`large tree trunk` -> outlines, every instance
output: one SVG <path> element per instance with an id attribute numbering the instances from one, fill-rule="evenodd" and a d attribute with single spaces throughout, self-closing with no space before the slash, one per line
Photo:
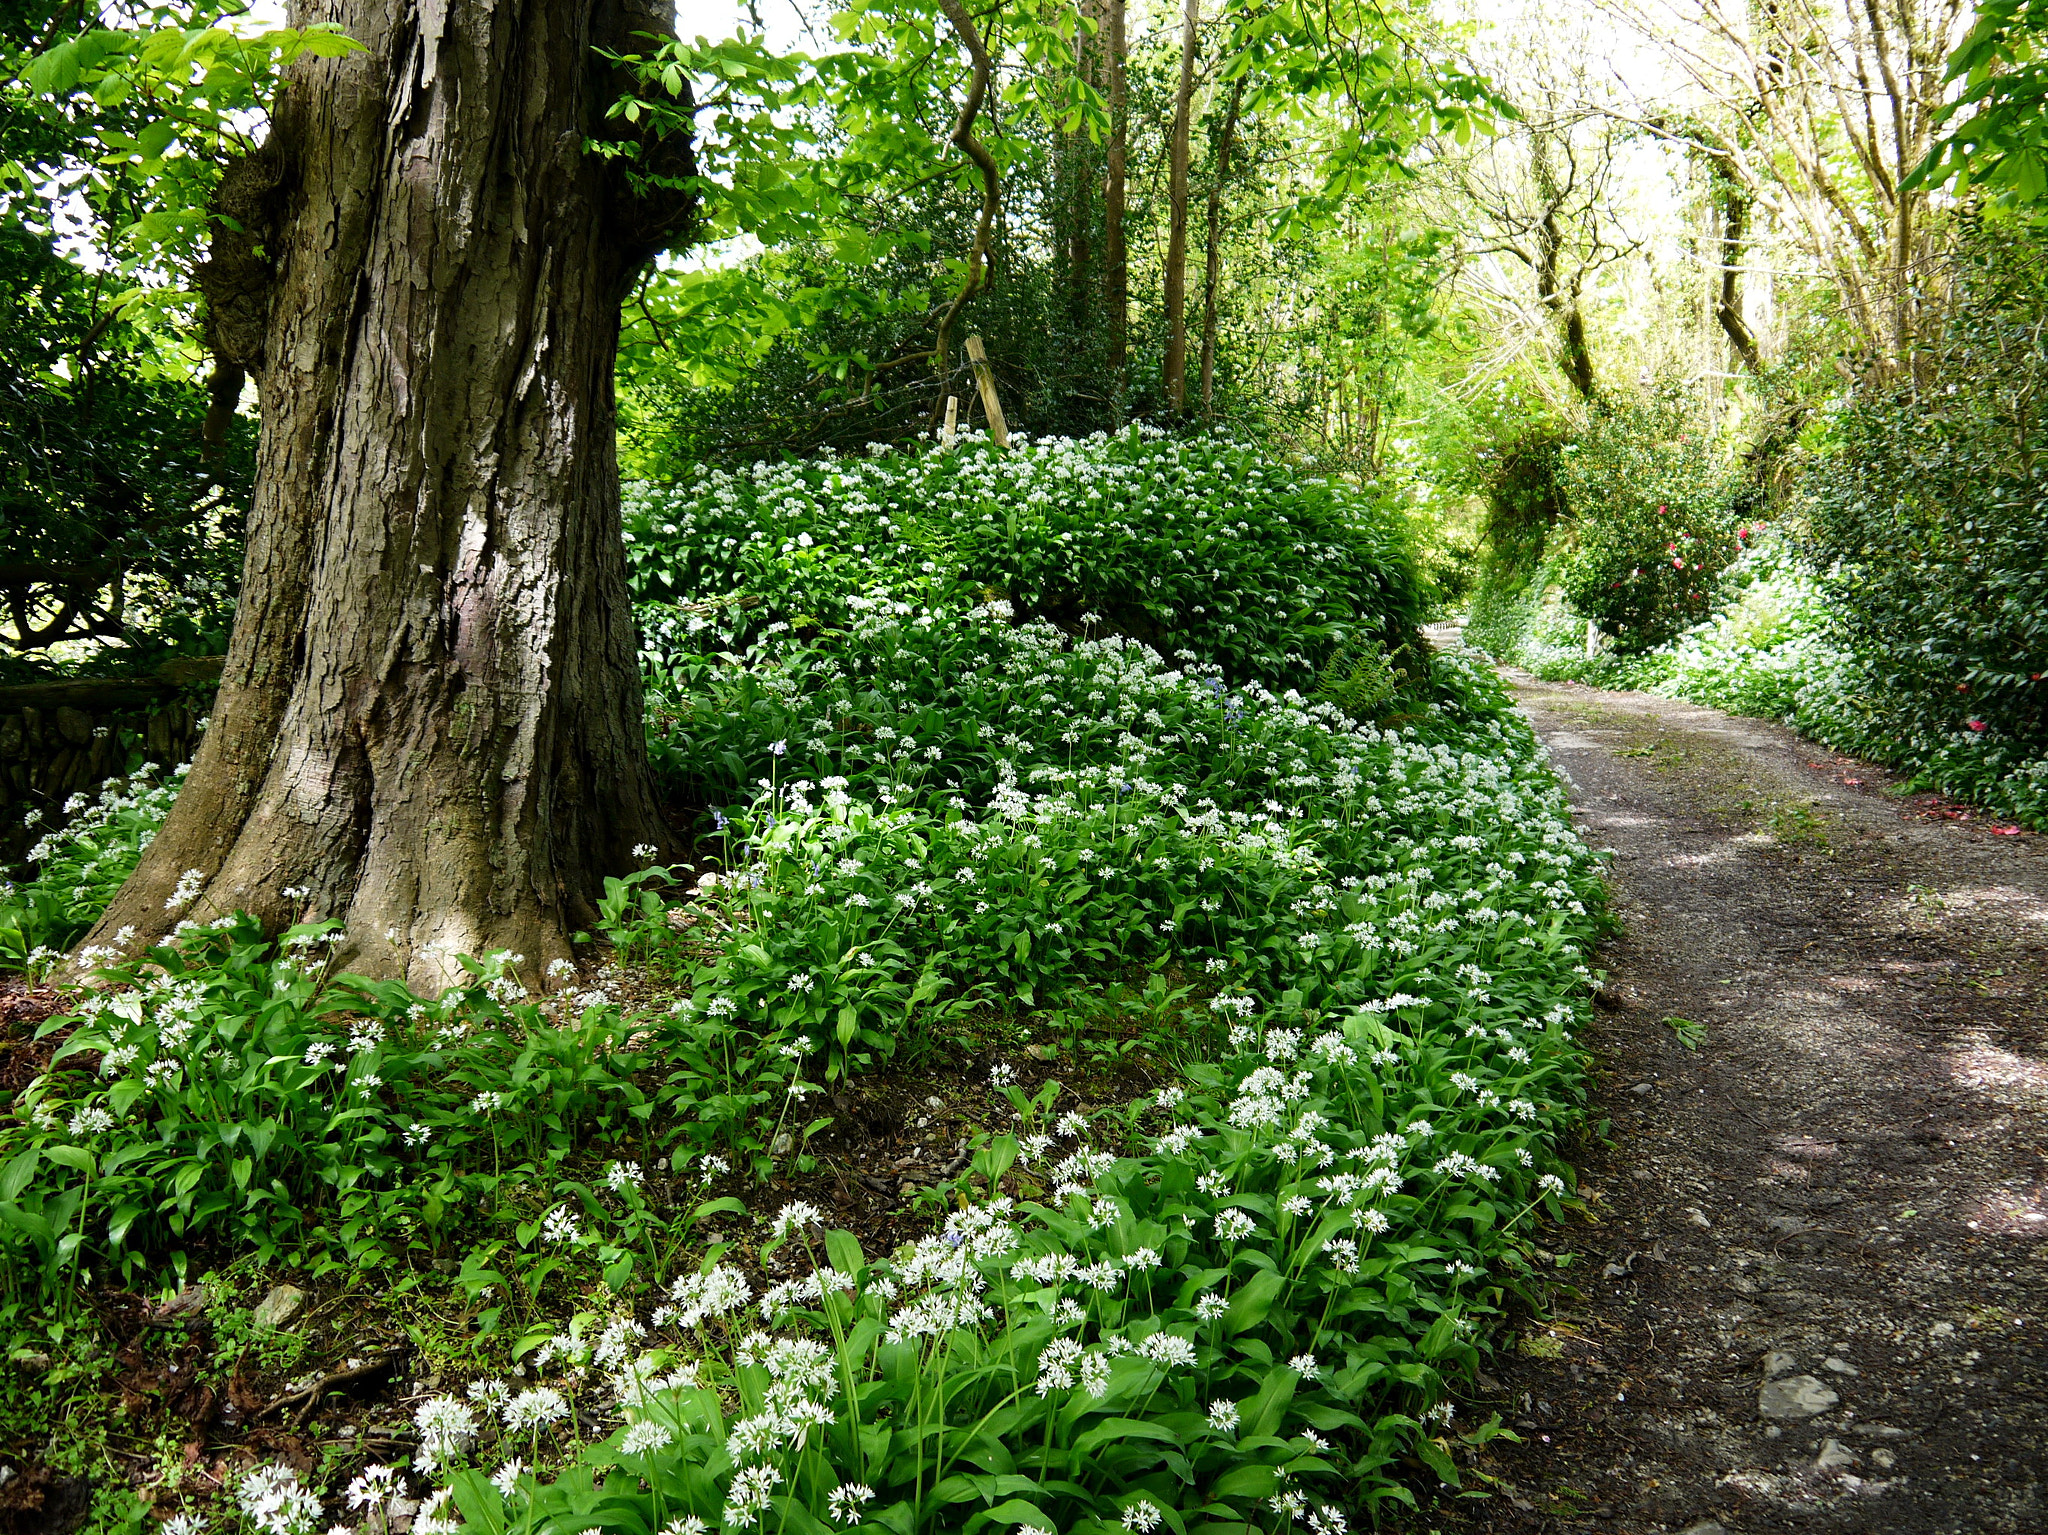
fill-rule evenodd
<path id="1" fill-rule="evenodd" d="M 1105 0 L 1108 39 L 1103 57 L 1108 79 L 1108 103 L 1111 122 L 1106 156 L 1104 270 L 1112 389 L 1121 397 L 1126 381 L 1128 320 L 1128 261 L 1125 224 L 1128 133 L 1128 94 L 1126 69 L 1125 0 Z"/>
<path id="2" fill-rule="evenodd" d="M 219 211 L 230 216 L 200 277 L 214 350 L 258 380 L 262 431 L 240 608 L 212 724 L 170 819 L 88 942 L 154 939 L 175 923 L 245 908 L 271 924 L 327 916 L 345 921 L 347 965 L 433 987 L 452 976 L 454 954 L 513 949 L 537 969 L 591 921 L 602 876 L 629 868 L 635 843 L 668 849 L 648 770 L 618 507 L 612 371 L 621 302 L 638 267 L 688 223 L 690 202 L 678 193 L 633 194 L 618 162 L 585 151 L 619 83 L 592 48 L 646 48 L 633 34 L 669 30 L 662 0 L 330 0 L 315 12 L 296 0 L 292 21 L 335 20 L 367 51 L 300 65 L 276 104 L 269 141 L 224 181 Z M 687 173 L 686 143 L 643 144 L 643 168 Z M 169 904 L 186 871 L 197 871 L 197 900 Z"/>
<path id="3" fill-rule="evenodd" d="M 1181 56 L 1169 155 L 1169 234 L 1163 286 L 1163 296 L 1167 334 L 1162 383 L 1167 405 L 1176 414 L 1186 413 L 1186 269 L 1187 263 L 1190 136 L 1198 36 L 1199 0 L 1185 0 Z"/>

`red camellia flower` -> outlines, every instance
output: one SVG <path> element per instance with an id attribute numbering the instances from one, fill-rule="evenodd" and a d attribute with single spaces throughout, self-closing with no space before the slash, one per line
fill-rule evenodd
<path id="1" fill-rule="evenodd" d="M 1966 722 L 1968 726 L 1972 731 L 1981 732 L 1987 728 L 1986 722 L 1980 719 L 1972 718 Z"/>

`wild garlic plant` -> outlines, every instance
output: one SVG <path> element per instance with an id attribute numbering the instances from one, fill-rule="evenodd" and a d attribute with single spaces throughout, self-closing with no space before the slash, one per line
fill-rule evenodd
<path id="1" fill-rule="evenodd" d="M 1145 437 L 909 468 L 881 457 L 699 480 L 697 522 L 664 534 L 676 622 L 649 630 L 656 738 L 689 764 L 725 821 L 716 867 L 622 873 L 604 901 L 608 937 L 680 996 L 636 1017 L 594 992 L 527 997 L 512 955 L 478 963 L 472 983 L 437 1001 L 328 974 L 317 925 L 272 941 L 229 923 L 113 966 L 0 1152 L 12 1274 L 36 1274 L 39 1241 L 77 1270 L 123 1265 L 139 1282 L 195 1228 L 362 1267 L 460 1239 L 456 1285 L 473 1304 L 582 1312 L 503 1377 L 418 1405 L 408 1466 L 365 1468 L 338 1502 L 281 1475 L 247 1481 L 250 1521 L 346 1517 L 365 1530 L 424 1493 L 413 1529 L 707 1535 L 709 1530 L 1137 1532 L 1219 1526 L 1342 1535 L 1346 1520 L 1407 1496 L 1416 1460 L 1449 1477 L 1460 1438 L 1450 1393 L 1527 1258 L 1527 1225 L 1570 1193 L 1559 1147 L 1581 1110 L 1580 1022 L 1601 915 L 1597 859 L 1573 835 L 1557 781 L 1492 675 L 1455 657 L 1431 663 L 1411 717 L 1361 718 L 1287 686 L 1312 659 L 1291 647 L 1398 613 L 1399 569 L 1300 524 L 1301 495 L 1252 456 L 1213 463 Z M 940 1230 L 900 1252 L 866 1252 L 808 1205 L 734 1193 L 803 1167 L 839 1081 L 974 1027 L 993 1043 L 1055 1015 L 1142 994 L 1173 1037 L 1180 1080 L 1153 1099 L 1088 1117 L 992 1071 L 989 1126 Z M 1192 622 L 1170 655 L 1130 637 L 1167 620 Z M 1004 584 L 963 574 L 1005 549 Z M 1258 581 L 1231 588 L 1235 544 Z M 1099 608 L 1072 593 L 1114 579 Z M 716 1212 L 719 1245 L 689 1246 Z"/>
<path id="2" fill-rule="evenodd" d="M 1253 984 L 1273 994 L 1308 986 L 1325 1005 L 1361 999 L 1379 979 L 1477 937 L 1483 966 L 1500 953 L 1543 947 L 1590 912 L 1598 877 L 1561 812 L 1539 747 L 1502 727 L 1499 695 L 1465 663 L 1444 660 L 1440 685 L 1476 717 L 1448 742 L 1353 721 L 1332 707 L 1257 688 L 1225 689 L 1201 666 L 1173 667 L 1143 646 L 1071 640 L 1041 625 L 1014 628 L 988 608 L 945 617 L 948 631 L 974 634 L 989 693 L 1018 693 L 1059 736 L 997 734 L 989 757 L 939 754 L 949 778 L 930 783 L 915 740 L 886 730 L 891 755 L 816 779 L 772 772 L 752 805 L 725 820 L 725 871 L 697 877 L 687 914 L 655 902 L 612 936 L 642 953 L 669 952 L 692 988 L 681 1009 L 705 1023 L 743 1019 L 741 1034 L 818 1056 L 826 1081 L 930 1041 L 965 1006 L 1023 1012 L 1091 991 L 1116 974 L 1172 974 L 1205 990 Z M 871 655 L 916 616 L 876 614 Z M 697 1070 L 698 1098 L 732 1094 L 726 1077 Z"/>
<path id="3" fill-rule="evenodd" d="M 619 1431 L 553 1478 L 458 1475 L 450 1499 L 476 1529 L 738 1529 L 833 1522 L 901 1532 L 1002 1525 L 1090 1534 L 1215 1522 L 1334 1532 L 1353 1509 L 1411 1496 L 1397 1464 L 1412 1455 L 1452 1478 L 1454 1429 L 1449 1382 L 1478 1358 L 1482 1324 L 1524 1265 L 1527 1224 L 1570 1194 L 1559 1141 L 1579 1115 L 1583 1062 L 1575 1042 L 1598 924 L 1597 862 L 1573 834 L 1540 749 L 1479 675 L 1458 667 L 1439 739 L 1362 726 L 1276 695 L 1236 700 L 1237 718 L 1293 770 L 1252 808 L 1201 803 L 1129 768 L 996 768 L 989 798 L 842 782 L 774 781 L 729 830 L 738 857 L 690 903 L 724 939 L 695 975 L 690 1010 L 707 1019 L 764 1019 L 826 1055 L 831 1024 L 869 971 L 946 972 L 958 986 L 1017 991 L 1001 964 L 1029 960 L 1031 984 L 1077 983 L 1118 961 L 1200 974 L 1212 1024 L 1183 1085 L 1161 1094 L 1141 1140 L 1097 1139 L 1076 1115 L 984 1145 L 976 1164 L 983 1197 L 905 1255 L 863 1255 L 844 1232 L 807 1237 L 817 1212 L 783 1212 L 773 1229 L 813 1254 L 815 1267 L 758 1295 L 715 1259 L 677 1294 L 689 1331 L 664 1337 L 648 1378 L 685 1364 L 689 1384 L 647 1408 L 618 1396 Z M 764 1360 L 811 1359 L 802 1400 Z M 709 1292 L 730 1302 L 720 1326 L 690 1299 Z"/>
<path id="4" fill-rule="evenodd" d="M 997 1525 L 1096 1534 L 1227 1521 L 1267 1530 L 1340 1530 L 1349 1509 L 1408 1497 L 1395 1462 L 1414 1453 L 1451 1475 L 1448 1378 L 1477 1357 L 1477 1325 L 1500 1291 L 1488 1265 L 1513 1247 L 1537 1207 L 1554 1209 L 1569 1187 L 1554 1139 L 1569 1115 L 1569 1008 L 1529 1022 L 1512 1046 L 1471 1034 L 1455 1058 L 1417 1042 L 1421 999 L 1330 1019 L 1265 1012 L 1232 1027 L 1221 1058 L 1156 1097 L 1140 1140 L 1102 1143 L 1084 1120 L 989 1144 L 976 1161 L 983 1197 L 949 1214 L 936 1234 L 890 1256 L 870 1255 L 803 1203 L 777 1212 L 761 1254 L 800 1253 L 798 1272 L 765 1288 L 714 1253 L 647 1312 L 583 1316 L 530 1357 L 528 1372 L 419 1409 L 437 1458 L 459 1466 L 436 1496 L 472 1530 L 803 1529 L 829 1523 L 908 1533 Z M 565 1425 L 594 1417 L 618 1425 L 602 1442 L 579 1444 Z M 566 1470 L 542 1477 L 533 1468 L 574 1451 Z"/>
<path id="5" fill-rule="evenodd" d="M 1083 439 L 1015 437 L 1005 450 L 972 433 L 950 454 L 912 450 L 764 462 L 736 471 L 701 465 L 679 485 L 628 487 L 625 499 L 628 551 L 638 594 L 648 599 L 641 627 L 664 635 L 651 654 L 685 657 L 742 649 L 779 630 L 848 628 L 852 603 L 881 579 L 902 590 L 996 590 L 1025 614 L 1071 623 L 1092 612 L 1120 632 L 1175 637 L 1235 675 L 1307 685 L 1335 640 L 1354 628 L 1399 642 L 1421 617 L 1420 600 L 1400 514 L 1372 491 L 1304 474 L 1258 445 L 1223 433 L 1185 438 L 1140 425 Z M 744 592 L 747 603 L 707 612 L 702 601 Z"/>
<path id="6" fill-rule="evenodd" d="M 467 981 L 430 1000 L 400 985 L 332 974 L 327 956 L 339 924 L 305 923 L 271 939 L 247 913 L 185 923 L 171 941 L 131 955 L 97 957 L 100 985 L 38 1031 L 66 1034 L 48 1069 L 14 1097 L 14 1119 L 0 1123 L 0 1240 L 9 1313 L 31 1311 L 95 1271 L 134 1284 L 161 1266 L 182 1281 L 189 1242 L 227 1234 L 264 1256 L 293 1254 L 317 1274 L 397 1266 L 409 1251 L 437 1251 L 454 1219 L 520 1219 L 516 1190 L 540 1187 L 580 1198 L 576 1184 L 559 1184 L 582 1139 L 600 1131 L 628 1137 L 652 1110 L 633 1080 L 652 1041 L 601 992 L 530 996 L 511 953 L 464 961 Z M 96 1058 L 96 1071 L 68 1069 Z"/>
<path id="7" fill-rule="evenodd" d="M 1026 756 L 1032 766 L 1136 769 L 1194 784 L 1284 789 L 1303 772 L 1296 719 L 1272 711 L 1281 702 L 1310 718 L 1351 723 L 1338 706 L 1254 681 L 1231 684 L 1220 665 L 1183 644 L 1170 657 L 1102 628 L 1099 615 L 1083 614 L 1080 637 L 1039 619 L 1019 623 L 1013 605 L 958 589 L 902 595 L 885 589 L 848 597 L 849 628 L 830 635 L 769 634 L 667 697 L 656 680 L 650 744 L 689 759 L 692 773 L 727 808 L 751 798 L 762 782 L 841 776 L 901 795 L 949 789 L 980 798 L 992 791 L 1000 765 Z"/>
<path id="8" fill-rule="evenodd" d="M 60 808 L 61 820 L 51 820 L 38 808 L 25 813 L 25 825 L 49 827 L 28 850 L 25 858 L 33 873 L 19 883 L 0 882 L 0 967 L 21 968 L 34 980 L 58 973 L 66 948 L 93 924 L 152 842 L 189 770 L 189 763 L 167 770 L 145 762 L 132 773 L 106 780 L 95 800 L 76 793 Z"/>

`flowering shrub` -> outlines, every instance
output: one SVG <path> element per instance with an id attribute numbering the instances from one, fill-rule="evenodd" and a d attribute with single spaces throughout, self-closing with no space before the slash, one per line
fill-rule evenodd
<path id="1" fill-rule="evenodd" d="M 1571 512 L 1567 540 L 1556 570 L 1574 611 L 1595 619 L 1625 649 L 1637 652 L 1660 643 L 1709 612 L 1717 574 L 1737 556 L 1735 493 L 1740 480 L 1714 442 L 1669 409 L 1651 402 L 1596 415 L 1579 438 L 1558 450 L 1555 479 Z"/>
<path id="2" fill-rule="evenodd" d="M 1850 661 L 1804 711 L 1841 741 L 1913 771 L 1918 781 L 2039 821 L 2048 810 L 2048 512 L 2041 461 L 2047 445 L 2048 287 L 2041 234 L 1968 223 L 1949 275 L 1954 286 L 1945 324 L 1904 382 L 1853 389 L 1815 427 L 1817 452 L 1802 486 L 1820 584 L 1828 597 L 1831 632 Z"/>
<path id="3" fill-rule="evenodd" d="M 1857 384 L 1806 423 L 1797 503 L 1806 569 L 1775 548 L 1731 566 L 1703 623 L 1644 656 L 1587 658 L 1565 619 L 1591 614 L 1614 626 L 1591 567 L 1555 566 L 1524 588 L 1482 592 L 1467 635 L 1484 649 L 1543 674 L 1617 686 L 1649 686 L 1703 703 L 1786 720 L 1817 740 L 1904 771 L 1913 787 L 1936 789 L 2048 829 L 2048 508 L 2041 471 L 2048 364 L 2048 290 L 2039 232 L 1963 219 L 1948 270 L 1950 301 L 1907 377 Z M 1637 560 L 1628 569 L 1683 582 L 1691 604 L 1714 569 L 1715 477 L 1703 461 L 1655 497 L 1676 515 L 1690 493 L 1702 509 L 1696 557 L 1668 537 L 1667 567 Z M 1633 483 L 1628 467 L 1561 454 L 1576 512 L 1589 491 Z M 1562 573 L 1569 613 L 1545 612 L 1548 581 Z M 1750 620 L 1760 604 L 1783 615 L 1783 625 L 1760 630 Z M 1619 600 L 1630 592 L 1610 560 L 1607 589 Z M 1693 607 L 1671 607 L 1681 621 L 1701 615 Z"/>
<path id="4" fill-rule="evenodd" d="M 1967 800 L 2048 832 L 2048 755 L 2039 741 L 2018 738 L 1973 715 L 1949 724 L 1925 719 L 1924 698 L 1913 699 L 1865 658 L 1830 646 L 1811 661 L 1811 679 L 1799 689 L 1790 721 L 1804 733 L 1829 745 L 1906 772 L 1910 788 L 1935 790 Z"/>
<path id="5" fill-rule="evenodd" d="M 1423 603 L 1399 514 L 1338 483 L 1306 477 L 1258 448 L 1223 436 L 1178 438 L 1136 425 L 1114 436 L 1023 441 L 1001 451 L 972 433 L 951 453 L 890 453 L 765 463 L 737 473 L 702 466 L 677 488 L 634 487 L 626 495 L 627 530 L 636 590 L 655 607 L 642 626 L 663 635 L 656 666 L 672 669 L 675 650 L 735 649 L 781 624 L 805 632 L 845 628 L 856 614 L 849 603 L 881 581 L 900 590 L 923 584 L 999 592 L 1024 614 L 1123 634 L 1160 645 L 1189 648 L 1233 677 L 1306 685 L 1338 638 L 1357 628 L 1396 648 L 1411 645 Z M 664 615 L 661 603 L 694 605 Z"/>
<path id="6" fill-rule="evenodd" d="M 1653 650 L 1627 655 L 1603 648 L 1590 658 L 1585 654 L 1583 618 L 1562 604 L 1546 603 L 1518 633 L 1506 637 L 1501 653 L 1546 680 L 1578 680 L 1601 686 L 1655 691 L 1735 712 L 1776 718 L 1791 713 L 1801 683 L 1839 651 L 1827 638 L 1827 607 L 1791 540 L 1778 530 L 1744 528 L 1745 550 L 1716 583 L 1713 611 L 1707 618 Z"/>
<path id="7" fill-rule="evenodd" d="M 75 794 L 63 809 L 67 819 L 38 840 L 26 854 L 34 875 L 18 884 L 0 883 L 0 967 L 19 967 L 36 973 L 53 967 L 66 947 L 91 927 L 135 866 L 167 814 L 190 764 L 165 772 L 146 762 L 130 776 L 106 781 L 95 803 Z M 37 825 L 43 813 L 31 810 L 26 824 Z"/>

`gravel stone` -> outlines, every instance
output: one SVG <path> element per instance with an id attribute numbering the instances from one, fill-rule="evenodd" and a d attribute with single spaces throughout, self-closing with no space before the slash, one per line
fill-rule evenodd
<path id="1" fill-rule="evenodd" d="M 1859 1458 L 1855 1452 L 1845 1447 L 1836 1438 L 1826 1438 L 1815 1461 L 1816 1469 L 1823 1472 L 1847 1469 L 1859 1464 Z"/>
<path id="2" fill-rule="evenodd" d="M 1841 1402 L 1838 1394 L 1812 1375 L 1802 1374 L 1767 1381 L 1760 1390 L 1758 1408 L 1760 1415 L 1777 1420 L 1802 1420 L 1827 1411 Z"/>
<path id="3" fill-rule="evenodd" d="M 270 1289 L 262 1298 L 252 1312 L 252 1321 L 258 1329 L 282 1330 L 303 1307 L 306 1297 L 302 1290 L 289 1284 L 279 1284 Z"/>

